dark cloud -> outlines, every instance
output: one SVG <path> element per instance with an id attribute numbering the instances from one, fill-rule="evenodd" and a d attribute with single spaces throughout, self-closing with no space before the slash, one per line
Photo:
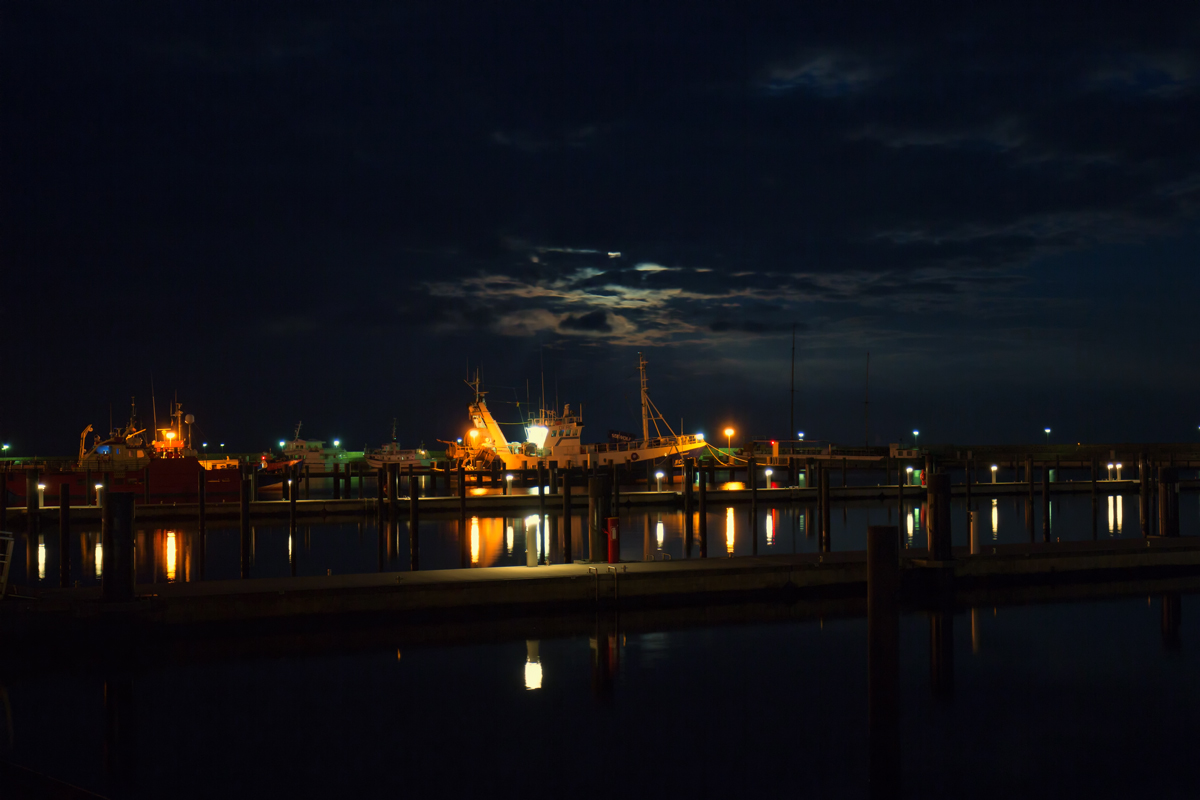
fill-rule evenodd
<path id="1" fill-rule="evenodd" d="M 558 324 L 559 329 L 569 331 L 592 332 L 612 332 L 612 326 L 609 321 L 607 313 L 599 310 L 579 315 L 569 315 L 561 319 Z"/>

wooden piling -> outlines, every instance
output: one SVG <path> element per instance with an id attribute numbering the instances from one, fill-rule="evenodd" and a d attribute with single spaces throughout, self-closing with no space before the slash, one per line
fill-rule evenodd
<path id="1" fill-rule="evenodd" d="M 595 563 L 607 560 L 607 543 L 604 530 L 604 522 L 608 515 L 605 507 L 608 494 L 607 488 L 603 477 L 589 477 L 588 482 L 588 541 L 589 545 L 588 560 Z"/>
<path id="2" fill-rule="evenodd" d="M 1051 513 L 1050 494 L 1049 467 L 1044 465 L 1042 469 L 1042 495 L 1043 541 L 1047 542 L 1051 541 Z"/>
<path id="3" fill-rule="evenodd" d="M 567 467 L 562 474 L 562 517 L 563 557 L 564 563 L 569 564 L 573 563 L 572 552 L 572 529 L 571 506 L 571 470 Z"/>
<path id="4" fill-rule="evenodd" d="M 415 572 L 419 570 L 419 492 L 412 485 L 412 465 L 409 469 L 410 489 L 409 499 L 410 503 L 409 516 L 410 569 Z"/>
<path id="5" fill-rule="evenodd" d="M 699 474 L 699 544 L 699 553 L 701 558 L 708 558 L 707 512 L 707 470 L 702 463 Z"/>
<path id="6" fill-rule="evenodd" d="M 60 588 L 68 588 L 70 584 L 70 484 L 69 478 L 60 484 L 59 512 L 60 577 Z M 0 485 L 0 491 L 7 493 L 6 487 Z"/>
<path id="7" fill-rule="evenodd" d="M 197 580 L 204 580 L 206 557 L 206 482 L 207 473 L 203 466 L 198 473 L 197 486 L 198 510 L 195 561 L 194 574 Z"/>
<path id="8" fill-rule="evenodd" d="M 690 554 L 695 537 L 693 507 L 693 486 L 694 464 L 692 458 L 685 458 L 683 469 L 683 505 L 685 553 Z"/>
<path id="9" fill-rule="evenodd" d="M 6 531 L 8 528 L 8 494 L 6 478 L 7 474 L 0 474 L 0 531 Z M 87 486 L 85 482 L 85 493 Z"/>
<path id="10" fill-rule="evenodd" d="M 385 499 L 387 484 L 387 471 L 385 466 L 376 468 L 377 492 L 376 500 L 377 502 L 377 518 L 381 526 L 385 516 Z"/>
<path id="11" fill-rule="evenodd" d="M 250 528 L 250 504 L 251 482 L 243 473 L 240 489 L 240 577 L 245 579 L 250 577 L 251 533 Z"/>
<path id="12" fill-rule="evenodd" d="M 819 548 L 821 552 L 831 552 L 831 514 L 829 470 L 822 468 L 819 471 L 820 493 L 819 497 L 820 535 Z"/>
<path id="13" fill-rule="evenodd" d="M 1149 536 L 1151 532 L 1150 515 L 1150 484 L 1145 454 L 1139 454 L 1138 466 L 1139 484 L 1139 521 L 1141 528 L 1141 533 L 1143 537 Z"/>
<path id="14" fill-rule="evenodd" d="M 334 463 L 332 467 L 333 469 L 333 500 L 341 500 L 341 464 Z"/>
<path id="15" fill-rule="evenodd" d="M 752 555 L 757 555 L 758 547 L 758 500 L 757 495 L 758 473 L 757 462 L 754 454 L 747 457 L 747 482 L 750 488 L 751 501 L 750 514 L 750 535 Z"/>
<path id="16" fill-rule="evenodd" d="M 310 500 L 311 479 L 310 468 L 308 464 L 303 464 L 304 478 L 303 480 L 304 484 L 304 500 Z"/>
<path id="17" fill-rule="evenodd" d="M 103 546 L 101 583 L 103 600 L 110 602 L 127 602 L 134 600 L 134 536 L 133 517 L 134 511 L 133 494 L 124 492 L 112 493 L 105 490 L 102 499 L 102 528 L 101 537 Z"/>
<path id="18" fill-rule="evenodd" d="M 1158 501 L 1159 535 L 1165 537 L 1176 537 L 1180 536 L 1179 514 L 1178 473 L 1175 468 L 1159 468 L 1158 483 L 1159 494 Z"/>
<path id="19" fill-rule="evenodd" d="M 559 477 L 558 462 L 553 460 L 548 462 L 549 476 L 549 495 L 555 495 L 558 493 L 558 479 Z"/>
<path id="20" fill-rule="evenodd" d="M 394 521 L 398 519 L 399 513 L 399 465 L 395 463 L 387 463 L 388 475 L 388 492 L 390 519 Z"/>
<path id="21" fill-rule="evenodd" d="M 39 492 L 38 487 L 40 475 L 37 469 L 26 471 L 26 514 L 25 518 L 27 531 L 32 535 L 38 531 L 39 525 Z"/>
<path id="22" fill-rule="evenodd" d="M 950 502 L 951 495 L 950 476 L 945 473 L 926 475 L 927 497 L 927 515 L 926 526 L 930 559 L 943 561 L 952 559 L 952 552 Z"/>

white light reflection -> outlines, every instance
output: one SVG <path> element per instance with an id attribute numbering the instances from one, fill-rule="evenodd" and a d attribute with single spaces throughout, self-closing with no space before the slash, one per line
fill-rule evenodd
<path id="1" fill-rule="evenodd" d="M 1116 532 L 1121 534 L 1123 526 L 1123 497 L 1119 494 L 1116 498 Z"/>
<path id="2" fill-rule="evenodd" d="M 914 535 L 914 525 L 913 512 L 911 509 L 906 516 L 907 539 L 911 545 Z"/>
<path id="3" fill-rule="evenodd" d="M 536 690 L 541 688 L 542 684 L 542 668 L 540 663 L 539 650 L 539 640 L 527 640 L 527 658 L 524 669 L 525 688 L 528 690 Z"/>
<path id="4" fill-rule="evenodd" d="M 658 550 L 661 551 L 663 548 L 665 537 L 665 530 L 661 515 L 659 513 L 656 525 L 656 542 Z"/>
<path id="5" fill-rule="evenodd" d="M 766 523 L 765 527 L 766 535 L 766 546 L 772 546 L 774 542 L 774 522 L 772 513 L 768 513 L 766 517 Z"/>
<path id="6" fill-rule="evenodd" d="M 472 517 L 470 524 L 470 537 L 471 561 L 474 565 L 479 563 L 480 544 L 479 517 Z"/>
<path id="7" fill-rule="evenodd" d="M 174 582 L 176 578 L 176 535 L 174 531 L 168 531 L 166 543 L 166 576 L 168 582 Z"/>
<path id="8" fill-rule="evenodd" d="M 991 520 L 991 525 L 994 542 L 998 539 L 998 499 L 992 499 Z"/>
<path id="9" fill-rule="evenodd" d="M 734 551 L 734 538 L 735 534 L 734 519 L 734 509 L 731 507 L 727 507 L 726 514 L 726 532 L 727 554 L 732 555 Z"/>
<path id="10" fill-rule="evenodd" d="M 95 577 L 99 578 L 102 577 L 103 561 L 103 549 L 101 540 L 98 538 L 95 546 L 94 555 L 94 565 Z"/>
<path id="11" fill-rule="evenodd" d="M 514 530 L 512 525 L 508 525 L 506 529 L 506 554 L 511 554 L 514 547 Z"/>
<path id="12" fill-rule="evenodd" d="M 1111 495 L 1107 497 L 1108 503 L 1108 532 L 1110 536 L 1114 534 L 1115 516 L 1115 512 L 1114 497 Z"/>
<path id="13" fill-rule="evenodd" d="M 46 555 L 46 546 L 43 537 L 39 535 L 38 542 L 37 563 L 38 579 L 42 581 L 45 577 Z"/>

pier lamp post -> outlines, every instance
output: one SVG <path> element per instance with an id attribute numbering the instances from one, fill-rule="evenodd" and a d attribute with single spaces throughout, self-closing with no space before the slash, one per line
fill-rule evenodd
<path id="1" fill-rule="evenodd" d="M 909 465 L 906 469 L 906 474 L 907 476 L 906 481 L 906 485 L 912 485 L 912 477 L 913 467 Z"/>
<path id="2" fill-rule="evenodd" d="M 511 494 L 511 489 L 513 478 L 514 477 L 511 473 L 507 473 L 505 476 L 506 485 L 505 483 L 505 495 Z"/>
<path id="3" fill-rule="evenodd" d="M 804 432 L 802 431 L 797 433 L 799 442 L 804 440 Z"/>
<path id="4" fill-rule="evenodd" d="M 918 449 L 919 439 L 918 441 L 919 434 L 919 430 L 914 429 L 912 433 L 914 437 L 914 449 Z"/>
<path id="5" fill-rule="evenodd" d="M 336 439 L 332 441 L 335 448 L 340 446 L 340 440 Z"/>
<path id="6" fill-rule="evenodd" d="M 730 460 L 732 464 L 731 440 L 734 430 L 732 427 L 728 427 L 723 431 L 727 437 L 727 454 Z"/>
<path id="7" fill-rule="evenodd" d="M 1044 431 L 1046 435 L 1047 444 L 1049 445 L 1050 438 L 1051 428 L 1047 427 L 1044 430 Z"/>
<path id="8" fill-rule="evenodd" d="M 997 478 L 998 466 L 993 464 L 990 468 L 992 480 L 993 484 L 997 483 Z"/>
<path id="9" fill-rule="evenodd" d="M 1116 473 L 1116 478 L 1119 482 L 1121 479 L 1121 475 L 1122 463 L 1115 463 Z"/>
<path id="10" fill-rule="evenodd" d="M 96 505 L 99 506 L 101 505 L 101 492 L 103 487 L 103 483 L 95 483 L 94 487 L 96 491 Z"/>
<path id="11" fill-rule="evenodd" d="M 46 486 L 45 484 L 40 483 L 37 485 L 38 493 L 38 505 L 39 509 L 44 507 L 44 494 Z"/>
<path id="12" fill-rule="evenodd" d="M 285 445 L 286 445 L 285 441 L 280 441 L 279 444 L 281 451 L 285 449 Z"/>
<path id="13" fill-rule="evenodd" d="M 2 444 L 4 445 L 0 446 L 0 451 L 4 451 L 5 452 L 9 450 L 11 445 L 7 444 Z"/>
<path id="14" fill-rule="evenodd" d="M 1108 476 L 1108 480 L 1113 480 L 1113 475 L 1114 463 L 1107 463 Z"/>
<path id="15" fill-rule="evenodd" d="M 661 493 L 661 482 L 664 476 L 664 471 L 658 471 L 654 474 L 657 480 L 657 491 Z"/>
<path id="16" fill-rule="evenodd" d="M 768 485 L 767 488 L 772 488 L 771 481 L 771 477 L 773 474 L 773 469 L 767 468 L 764 472 L 765 477 Z"/>

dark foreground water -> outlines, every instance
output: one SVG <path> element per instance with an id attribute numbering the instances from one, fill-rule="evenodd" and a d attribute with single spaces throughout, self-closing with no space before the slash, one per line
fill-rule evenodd
<path id="1" fill-rule="evenodd" d="M 185 797 L 868 797 L 867 621 L 853 617 L 629 631 L 610 613 L 588 635 L 447 646 L 399 646 L 405 632 L 384 627 L 333 645 L 300 637 L 246 657 L 247 644 L 152 648 L 133 663 L 88 660 L 29 670 L 10 652 L 1 656 L 0 745 L 14 762 L 105 795 L 136 798 Z M 923 613 L 906 614 L 901 620 L 899 748 L 905 797 L 1196 797 L 1200 791 L 1193 734 L 1200 710 L 1200 601 L 1186 594 L 1179 602 L 1180 627 L 1165 626 L 1158 596 L 1087 603 L 980 609 L 954 616 L 948 683 L 931 686 L 930 621 Z"/>
<path id="2" fill-rule="evenodd" d="M 276 577 L 409 570 L 413 567 L 411 531 L 406 520 L 381 529 L 372 516 L 359 521 L 300 526 L 294 534 L 283 524 L 255 526 L 252 530 L 250 577 Z M 562 516 L 550 505 L 545 519 L 537 515 L 469 517 L 463 525 L 456 516 L 426 515 L 419 522 L 417 556 L 419 569 L 475 568 L 501 566 L 533 566 L 564 561 Z M 194 524 L 142 529 L 137 532 L 137 580 L 146 583 L 237 578 L 241 575 L 239 529 L 224 522 L 225 527 L 208 527 L 202 561 Z M 707 516 L 709 557 L 801 553 L 818 551 L 818 521 L 815 506 L 800 503 L 759 507 L 753 527 L 750 505 L 710 506 Z M 1094 505 L 1088 496 L 1062 496 L 1051 501 L 1049 541 L 1067 541 L 1141 537 L 1137 495 L 1101 495 Z M 624 510 L 620 511 L 622 561 L 699 558 L 698 538 L 689 549 L 681 510 Z M 895 503 L 858 502 L 832 506 L 831 546 L 834 551 L 863 550 L 868 525 L 900 524 L 910 547 L 925 548 L 926 534 L 923 505 L 914 498 L 900 515 Z M 1030 520 L 1035 542 L 1047 540 L 1040 498 L 1031 507 L 1024 497 L 976 498 L 972 505 L 980 517 L 983 544 L 1030 542 Z M 15 583 L 58 586 L 61 549 L 57 528 L 53 523 L 33 537 L 18 534 L 12 578 Z M 70 536 L 70 581 L 90 586 L 99 582 L 103 559 L 98 527 L 76 526 Z M 1180 498 L 1181 531 L 1185 536 L 1200 533 L 1200 496 L 1188 493 Z M 951 504 L 954 544 L 968 544 L 967 505 L 961 497 Z M 572 558 L 586 558 L 585 508 L 571 517 Z M 698 513 L 693 520 L 696 537 L 700 529 Z"/>

